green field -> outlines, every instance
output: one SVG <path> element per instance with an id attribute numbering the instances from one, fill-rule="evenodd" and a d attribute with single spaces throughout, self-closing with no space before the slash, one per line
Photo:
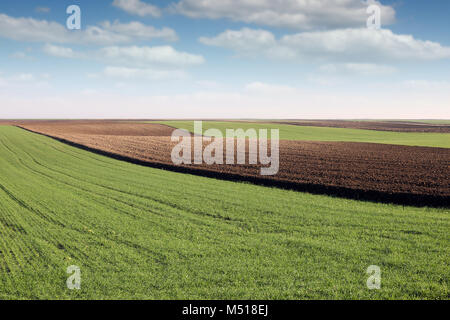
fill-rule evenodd
<path id="1" fill-rule="evenodd" d="M 404 121 L 416 122 L 429 124 L 433 124 L 440 125 L 438 124 L 444 125 L 448 125 L 450 124 L 450 120 L 406 120 Z"/>
<path id="2" fill-rule="evenodd" d="M 400 145 L 437 147 L 450 148 L 450 134 L 444 133 L 428 133 L 396 132 L 338 128 L 287 125 L 282 124 L 235 122 L 203 121 L 203 130 L 214 128 L 218 129 L 225 133 L 227 129 L 236 129 L 241 128 L 245 130 L 252 128 L 257 129 L 280 129 L 280 139 L 291 140 L 330 141 L 364 142 L 390 144 Z M 178 128 L 182 128 L 193 132 L 193 121 L 157 121 L 159 123 Z"/>
<path id="3" fill-rule="evenodd" d="M 361 122 L 359 121 L 370 122 L 411 122 L 428 124 L 445 125 L 450 124 L 450 120 L 446 119 L 396 119 L 358 119 L 354 120 L 345 120 L 348 121 L 356 121 Z"/>
<path id="4" fill-rule="evenodd" d="M 0 299 L 72 298 L 221 299 L 341 299 L 346 298 L 383 299 L 449 299 L 450 210 L 406 207 L 348 200 L 199 177 L 143 167 L 96 155 L 14 127 L 0 127 Z M 81 269 L 81 290 L 66 289 L 66 267 L 77 264 Z M 381 290 L 368 290 L 366 269 L 370 265 L 381 266 Z"/>

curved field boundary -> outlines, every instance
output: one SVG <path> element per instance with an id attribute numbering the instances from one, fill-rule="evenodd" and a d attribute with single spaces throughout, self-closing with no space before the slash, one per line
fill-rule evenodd
<path id="1" fill-rule="evenodd" d="M 331 186 L 312 183 L 303 183 L 288 181 L 269 179 L 263 177 L 226 172 L 217 172 L 201 168 L 174 166 L 176 165 L 154 161 L 147 161 L 92 147 L 63 138 L 54 136 L 26 128 L 19 125 L 17 127 L 30 132 L 48 137 L 77 148 L 115 159 L 143 166 L 183 173 L 230 181 L 241 182 L 248 182 L 259 185 L 311 193 L 340 197 L 349 199 L 367 201 L 424 207 L 450 208 L 450 197 L 448 196 L 425 194 L 416 194 L 397 192 L 386 192 L 382 191 L 358 189 L 339 186 Z"/>

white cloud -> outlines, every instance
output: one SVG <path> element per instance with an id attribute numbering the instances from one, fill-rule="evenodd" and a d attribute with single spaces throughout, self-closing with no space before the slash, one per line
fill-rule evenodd
<path id="1" fill-rule="evenodd" d="M 193 18 L 202 18 L 215 19 L 226 18 L 236 21 L 276 27 L 283 27 L 300 30 L 323 29 L 346 28 L 364 27 L 369 16 L 366 12 L 367 7 L 371 4 L 375 4 L 379 6 L 381 10 L 381 20 L 383 25 L 392 24 L 395 20 L 395 10 L 390 6 L 386 6 L 377 1 L 371 0 L 316 0 L 312 1 L 294 0 L 210 0 L 206 1 L 192 0 L 182 0 L 171 6 L 172 11 Z"/>
<path id="2" fill-rule="evenodd" d="M 244 28 L 240 30 L 227 30 L 213 38 L 203 37 L 199 38 L 199 41 L 205 45 L 222 47 L 233 50 L 240 53 L 253 53 L 277 46 L 277 41 L 271 32 L 259 29 Z"/>
<path id="3" fill-rule="evenodd" d="M 450 47 L 445 47 L 436 42 L 419 40 L 410 35 L 398 35 L 387 29 L 375 30 L 370 30 L 366 28 L 356 29 L 346 29 L 326 31 L 305 32 L 284 36 L 280 39 L 276 39 L 269 31 L 244 28 L 236 31 L 228 30 L 212 38 L 202 37 L 198 40 L 204 44 L 232 49 L 239 54 L 261 56 L 284 59 L 297 59 L 307 61 L 311 60 L 366 62 L 393 60 L 429 60 L 450 58 Z"/>
<path id="4" fill-rule="evenodd" d="M 49 55 L 64 58 L 92 59 L 102 63 L 113 64 L 106 67 L 101 75 L 96 73 L 86 75 L 90 78 L 99 78 L 103 75 L 104 76 L 125 79 L 129 80 L 134 79 L 160 80 L 163 79 L 182 79 L 187 78 L 187 74 L 183 69 L 204 63 L 204 58 L 201 56 L 178 51 L 170 46 L 142 47 L 135 46 L 127 47 L 105 47 L 97 50 L 86 52 L 77 52 L 70 48 L 48 44 L 43 47 L 43 51 Z"/>
<path id="5" fill-rule="evenodd" d="M 397 69 L 391 66 L 375 64 L 367 63 L 343 63 L 341 64 L 329 64 L 323 65 L 319 67 L 319 71 L 328 74 L 353 75 L 351 74 L 362 75 L 370 75 L 368 76 L 377 75 L 382 75 L 391 74 L 395 72 Z"/>
<path id="6" fill-rule="evenodd" d="M 204 64 L 205 60 L 202 56 L 179 51 L 170 46 L 156 46 L 152 47 L 144 46 L 114 46 L 104 47 L 97 50 L 85 52 L 79 52 L 67 47 L 47 44 L 43 47 L 43 51 L 49 55 L 64 58 L 79 58 L 92 59 L 106 63 L 111 63 L 129 66 L 150 67 L 150 66 L 164 68 L 170 67 L 183 68 Z"/>
<path id="7" fill-rule="evenodd" d="M 49 22 L 45 20 L 38 20 L 30 18 L 15 18 L 4 14 L 0 14 L 0 36 L 6 38 L 22 41 L 33 41 L 56 42 L 60 42 L 67 37 L 70 32 L 60 24 L 55 22 Z"/>
<path id="8" fill-rule="evenodd" d="M 176 34 L 174 30 L 167 28 L 157 29 L 138 22 L 132 22 L 124 24 L 117 21 L 111 23 L 107 21 L 98 26 L 89 26 L 85 29 L 78 31 L 71 32 L 63 25 L 55 22 L 30 18 L 16 18 L 4 14 L 0 14 L 0 37 L 21 41 L 66 44 L 81 44 L 110 45 L 128 43 L 140 40 L 150 40 L 159 38 L 171 41 L 176 40 Z"/>
<path id="9" fill-rule="evenodd" d="M 138 68 L 117 67 L 111 66 L 107 66 L 104 70 L 103 74 L 108 77 L 119 78 L 125 80 L 137 80 L 141 79 L 148 80 L 156 80 L 179 79 L 185 79 L 188 75 L 182 70 L 163 70 L 144 68 L 146 69 Z"/>
<path id="10" fill-rule="evenodd" d="M 202 56 L 178 51 L 170 46 L 141 47 L 137 46 L 122 47 L 114 46 L 106 47 L 99 50 L 99 55 L 105 60 L 125 65 L 149 66 L 172 67 L 188 67 L 202 64 L 205 60 Z"/>
<path id="11" fill-rule="evenodd" d="M 165 27 L 158 29 L 152 26 L 148 26 L 136 21 L 128 23 L 121 23 L 116 20 L 111 24 L 108 20 L 100 24 L 104 30 L 140 39 L 148 40 L 156 38 L 160 38 L 164 39 L 168 41 L 174 41 L 178 40 L 176 32 L 172 29 Z"/>
<path id="12" fill-rule="evenodd" d="M 44 52 L 49 55 L 57 57 L 68 58 L 78 58 L 84 56 L 80 53 L 74 52 L 73 49 L 66 47 L 59 46 L 50 44 L 46 44 L 43 49 Z"/>
<path id="13" fill-rule="evenodd" d="M 289 47 L 302 55 L 314 56 L 315 55 L 331 55 L 343 59 L 350 57 L 354 60 L 392 59 L 400 60 L 405 59 L 431 60 L 435 59 L 450 58 L 450 48 L 441 46 L 439 43 L 415 39 L 412 35 L 398 35 L 387 29 L 375 30 L 370 30 L 366 28 L 360 29 L 348 29 L 318 32 L 308 32 L 284 36 L 280 41 L 280 45 Z"/>
<path id="14" fill-rule="evenodd" d="M 216 36 L 211 38 L 205 37 L 200 37 L 199 41 L 206 45 L 220 47 L 232 50 L 241 56 L 260 56 L 262 55 L 270 58 L 291 59 L 296 58 L 297 55 L 295 51 L 287 46 L 282 46 L 272 33 L 266 30 L 258 29 L 243 28 L 240 30 L 227 30 Z"/>
<path id="15" fill-rule="evenodd" d="M 136 15 L 143 17 L 145 16 L 160 17 L 161 15 L 161 10 L 157 7 L 139 0 L 114 0 L 113 6 L 117 7 L 131 14 Z"/>

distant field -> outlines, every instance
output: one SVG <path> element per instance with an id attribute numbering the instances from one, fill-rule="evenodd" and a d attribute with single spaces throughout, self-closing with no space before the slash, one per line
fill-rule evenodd
<path id="1" fill-rule="evenodd" d="M 450 120 L 405 120 L 403 121 L 415 122 L 431 124 L 442 124 L 447 125 L 445 124 L 450 124 Z"/>
<path id="2" fill-rule="evenodd" d="M 450 124 L 450 120 L 448 119 L 439 119 L 441 120 L 435 119 L 349 119 L 343 121 L 354 121 L 361 122 L 359 121 L 372 122 L 407 122 L 405 123 L 412 122 L 418 123 L 433 124 L 440 124 L 445 125 Z M 317 120 L 301 120 L 304 121 L 319 121 Z M 287 121 L 292 121 L 290 120 L 284 120 Z"/>
<path id="3" fill-rule="evenodd" d="M 355 201 L 217 180 L 142 167 L 93 154 L 17 128 L 0 127 L 0 299 L 60 298 L 233 299 L 352 299 L 448 299 L 450 272 L 448 267 L 450 210 L 407 207 Z M 367 290 L 365 269 L 372 264 L 382 267 L 382 290 Z M 81 267 L 82 283 L 80 292 L 66 289 L 66 268 L 72 264 Z"/>
<path id="4" fill-rule="evenodd" d="M 351 119 L 346 121 L 377 121 L 396 122 L 415 122 L 419 123 L 436 124 L 450 124 L 450 120 L 446 119 L 439 119 L 441 120 L 435 119 Z"/>
<path id="5" fill-rule="evenodd" d="M 226 129 L 234 129 L 241 128 L 246 130 L 250 128 L 259 129 L 280 129 L 280 139 L 291 140 L 330 141 L 364 142 L 414 146 L 422 146 L 450 148 L 450 134 L 446 133 L 429 133 L 407 132 L 395 132 L 368 130 L 336 128 L 305 126 L 300 126 L 280 124 L 263 123 L 231 122 L 207 121 L 203 121 L 203 130 L 214 128 L 220 129 L 224 134 Z M 158 123 L 164 124 L 178 128 L 182 128 L 193 132 L 193 121 L 158 121 Z"/>

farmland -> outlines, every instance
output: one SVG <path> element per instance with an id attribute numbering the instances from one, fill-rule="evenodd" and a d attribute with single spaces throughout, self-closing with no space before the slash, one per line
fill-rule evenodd
<path id="1" fill-rule="evenodd" d="M 312 298 L 419 299 L 447 299 L 450 274 L 448 266 L 450 214 L 448 209 L 416 208 L 349 200 L 194 176 L 139 166 L 91 153 L 15 127 L 0 126 L 0 298 L 56 298 L 237 299 L 308 299 Z M 375 264 L 382 269 L 382 290 L 369 291 L 365 285 L 367 266 Z M 79 265 L 82 273 L 82 290 L 72 292 L 65 287 L 68 265 Z"/>
<path id="2" fill-rule="evenodd" d="M 232 121 L 247 122 L 274 123 L 307 126 L 324 127 L 347 128 L 382 131 L 405 132 L 425 132 L 450 133 L 450 120 L 423 120 L 379 119 L 336 120 L 316 120 L 310 119 L 306 120 L 294 119 L 285 120 L 279 119 L 271 119 L 261 120 L 254 119 L 250 120 L 234 120 Z"/>
<path id="3" fill-rule="evenodd" d="M 189 165 L 175 166 L 171 159 L 171 151 L 174 145 L 170 140 L 173 128 L 158 124 L 129 123 L 105 121 L 65 121 L 61 122 L 40 122 L 22 125 L 22 127 L 76 144 L 120 159 L 155 167 L 225 179 L 249 181 L 255 183 L 323 194 L 329 194 L 353 198 L 407 204 L 445 206 L 449 206 L 450 184 L 449 177 L 447 173 L 450 156 L 450 149 L 422 147 L 399 146 L 383 144 L 344 142 L 296 141 L 282 140 L 280 144 L 280 171 L 274 176 L 260 177 L 258 165 L 237 166 L 233 165 Z"/>
<path id="4" fill-rule="evenodd" d="M 450 148 L 450 133 L 422 132 L 397 132 L 341 128 L 306 126 L 302 126 L 276 123 L 246 122 L 241 122 L 203 121 L 203 130 L 207 130 L 211 128 L 215 128 L 220 130 L 225 134 L 226 129 L 236 129 L 241 128 L 245 130 L 252 128 L 257 130 L 260 129 L 279 129 L 280 133 L 280 139 L 285 140 L 327 141 L 362 142 L 414 146 L 421 146 Z M 164 121 L 159 123 L 178 128 L 182 128 L 193 132 L 193 121 Z"/>
<path id="5" fill-rule="evenodd" d="M 316 120 L 304 121 L 286 120 L 284 121 L 274 121 L 274 123 L 289 124 L 293 125 L 327 127 L 344 128 L 348 128 L 368 130 L 403 132 L 420 132 L 450 133 L 450 122 L 445 123 L 445 119 L 441 122 L 437 120 L 434 122 L 430 120 L 429 122 L 402 121 L 398 120 L 384 121 L 379 120 L 361 121 L 330 120 L 324 121 Z"/>
<path id="6" fill-rule="evenodd" d="M 450 120 L 446 119 L 439 120 L 433 119 L 431 120 L 406 120 L 404 121 L 414 122 L 430 124 L 439 125 L 450 125 Z"/>
<path id="7" fill-rule="evenodd" d="M 440 148 L 401 146 L 382 144 L 346 142 L 297 141 L 284 140 L 280 141 L 280 171 L 274 176 L 260 177 L 258 165 L 237 166 L 233 165 L 189 165 L 175 166 L 171 159 L 171 151 L 174 145 L 169 139 L 173 129 L 164 125 L 152 123 L 151 124 L 96 121 L 64 121 L 60 122 L 41 122 L 24 124 L 22 127 L 57 138 L 124 160 L 160 168 L 224 179 L 249 181 L 255 183 L 323 194 L 403 204 L 449 206 L 450 186 L 448 171 L 448 164 L 450 157 L 450 149 Z"/>

